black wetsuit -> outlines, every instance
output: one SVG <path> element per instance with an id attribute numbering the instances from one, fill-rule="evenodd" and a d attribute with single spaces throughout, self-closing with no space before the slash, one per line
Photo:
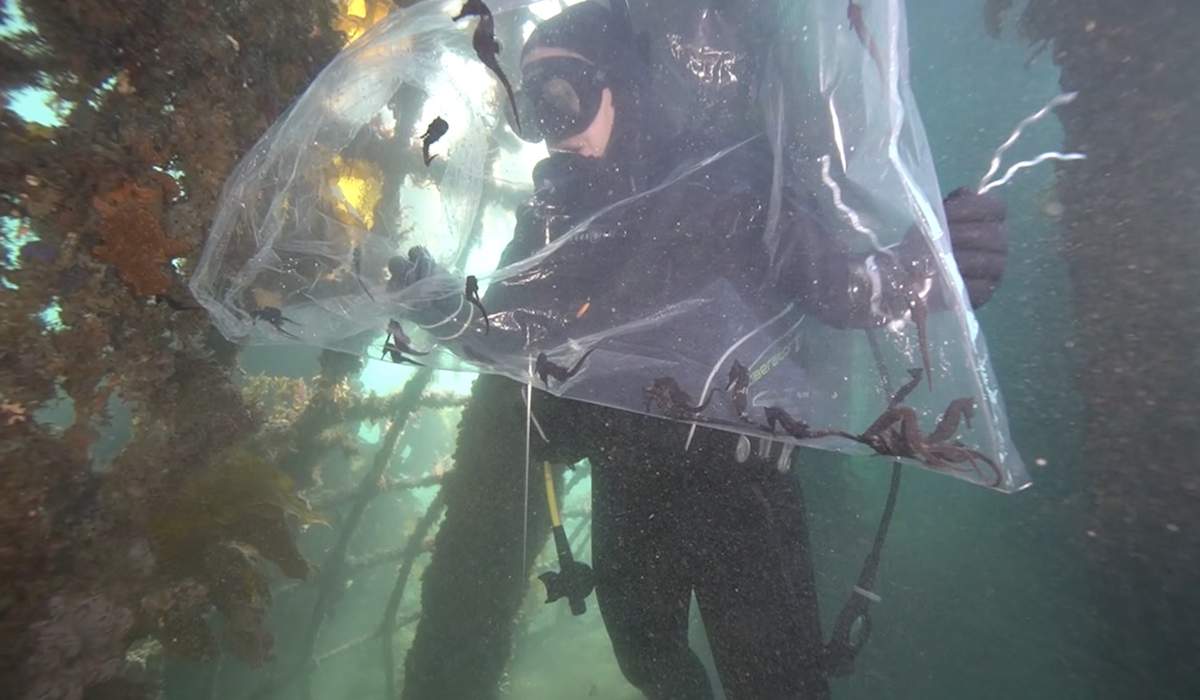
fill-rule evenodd
<path id="1" fill-rule="evenodd" d="M 615 428 L 607 448 L 593 455 L 593 557 L 600 608 L 623 674 L 650 698 L 711 698 L 704 671 L 687 643 L 690 596 L 695 593 L 724 689 L 729 698 L 821 698 L 829 693 L 820 663 L 822 642 L 803 502 L 795 481 L 759 458 L 740 464 L 734 462 L 732 435 L 700 429 L 688 452 L 681 451 L 688 427 L 656 419 L 628 414 L 610 417 L 607 429 Z"/>
<path id="2" fill-rule="evenodd" d="M 730 698 L 822 698 L 829 692 L 820 664 L 822 642 L 802 498 L 796 482 L 756 456 L 739 465 L 734 458 L 736 435 L 700 428 L 686 452 L 687 424 L 539 395 L 536 412 L 551 442 L 533 445 L 538 457 L 571 462 L 587 456 L 593 464 L 593 558 L 600 609 L 624 676 L 650 698 L 684 699 L 713 697 L 705 671 L 687 643 L 690 596 L 695 592 L 725 691 Z M 619 296 L 632 305 L 638 298 L 660 298 L 672 289 L 685 296 L 695 273 L 758 276 L 753 259 L 766 209 L 764 172 L 770 156 L 764 143 L 743 148 L 715 169 L 699 173 L 650 196 L 636 214 L 620 219 L 626 243 L 615 248 L 616 261 L 593 260 L 594 275 L 573 282 L 621 289 Z M 576 171 L 577 159 L 558 157 L 542 163 L 535 175 L 540 194 L 519 213 L 517 232 L 504 257 L 505 264 L 525 257 L 562 232 L 576 219 L 628 189 L 639 190 L 661 179 L 683 153 L 711 154 L 711 144 L 677 143 L 661 150 L 665 161 L 622 169 L 618 180 L 635 171 L 647 181 L 615 182 L 611 171 Z M 674 232 L 665 246 L 660 231 Z M 481 383 L 507 379 L 481 377 Z M 497 300 L 507 292 L 497 287 Z"/>

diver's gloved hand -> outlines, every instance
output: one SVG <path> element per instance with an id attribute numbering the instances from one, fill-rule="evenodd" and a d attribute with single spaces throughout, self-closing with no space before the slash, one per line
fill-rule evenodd
<path id="1" fill-rule="evenodd" d="M 413 246 L 408 252 L 407 256 L 395 256 L 388 260 L 387 265 L 390 279 L 387 285 L 389 292 L 395 292 L 405 288 L 431 275 L 436 269 L 436 264 L 427 249 L 422 246 Z"/>
<path id="2" fill-rule="evenodd" d="M 961 187 L 948 194 L 943 202 L 948 224 L 953 254 L 973 308 L 978 309 L 990 299 L 1000 284 L 1006 267 L 1008 251 L 1007 231 L 1005 227 L 1006 205 L 1000 198 L 989 194 L 981 195 L 966 187 Z"/>
<path id="3" fill-rule="evenodd" d="M 458 323 L 462 329 L 472 321 L 473 313 L 465 298 L 468 281 L 449 272 L 437 263 L 427 248 L 419 245 L 410 247 L 406 254 L 391 257 L 387 262 L 389 277 L 387 288 L 393 302 L 397 302 L 405 319 L 420 324 L 445 324 Z M 456 294 L 453 285 L 462 285 Z"/>

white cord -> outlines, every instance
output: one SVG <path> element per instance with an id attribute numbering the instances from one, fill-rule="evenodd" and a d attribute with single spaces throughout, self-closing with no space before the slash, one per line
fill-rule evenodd
<path id="1" fill-rule="evenodd" d="M 977 190 L 982 189 L 988 181 L 999 169 L 1003 155 L 1020 137 L 1026 127 L 1042 119 L 1054 108 L 1072 102 L 1077 96 L 1078 92 L 1070 92 L 1057 95 L 1049 101 L 1040 109 L 1020 121 L 1008 138 L 995 151 L 988 170 L 981 179 Z"/>
<path id="2" fill-rule="evenodd" d="M 531 464 L 530 452 L 531 448 L 532 416 L 533 366 L 533 360 L 531 356 L 529 363 L 529 380 L 527 384 L 527 394 L 526 401 L 527 407 L 526 424 L 525 457 L 523 522 L 522 553 L 522 561 L 521 578 L 526 577 L 527 566 L 529 491 Z"/>
<path id="3" fill-rule="evenodd" d="M 1070 103 L 1078 96 L 1077 91 L 1057 95 L 1049 101 L 1039 110 L 1020 121 L 1008 138 L 996 149 L 987 171 L 980 181 L 976 190 L 978 194 L 985 194 L 991 190 L 1006 185 L 1017 172 L 1049 160 L 1069 161 L 1086 159 L 1086 155 L 1079 153 L 1061 153 L 1053 151 L 1042 154 L 1033 159 L 1019 162 L 1010 167 L 1002 178 L 991 183 L 987 181 L 998 172 L 1004 154 L 1019 138 L 1026 127 L 1040 120 L 1056 107 Z"/>
<path id="4" fill-rule="evenodd" d="M 1041 154 L 1033 159 L 1021 161 L 1011 166 L 1001 178 L 982 187 L 978 191 L 979 195 L 985 194 L 991 190 L 1004 185 L 1008 183 L 1016 173 L 1023 169 L 1035 166 L 1047 160 L 1069 161 L 1082 160 L 1086 159 L 1086 155 L 1079 153 L 1063 153 L 1052 151 Z"/>
<path id="5" fill-rule="evenodd" d="M 537 418 L 530 408 L 527 407 L 530 413 L 530 416 L 533 427 L 538 433 L 544 443 L 549 443 L 548 437 Z M 523 393 L 523 398 L 527 399 L 527 396 Z"/>

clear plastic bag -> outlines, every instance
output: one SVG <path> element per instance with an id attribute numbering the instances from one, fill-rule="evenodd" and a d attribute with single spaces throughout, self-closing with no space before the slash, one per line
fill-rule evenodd
<path id="1" fill-rule="evenodd" d="M 643 62 L 636 88 L 613 93 L 618 114 L 637 112 L 641 147 L 635 168 L 615 169 L 560 154 L 529 171 L 546 146 L 517 146 L 508 98 L 471 49 L 476 17 L 452 22 L 443 2 L 426 2 L 396 12 L 342 52 L 241 163 L 231 178 L 191 288 L 225 336 L 240 343 L 298 343 L 444 367 L 503 374 L 561 396 L 755 436 L 854 453 L 900 457 L 1000 491 L 1016 491 L 1029 480 L 1010 438 L 996 380 L 951 253 L 933 164 L 907 78 L 904 9 L 901 0 L 786 2 L 749 3 L 742 17 L 707 9 L 674 26 L 662 26 L 671 13 L 632 12 L 629 60 Z M 520 81 L 519 45 L 547 3 L 491 2 L 502 67 L 515 87 Z M 421 137 L 435 115 L 450 127 L 425 164 Z M 468 278 L 478 280 L 481 304 L 468 297 Z M 518 229 L 497 267 L 496 250 Z"/>

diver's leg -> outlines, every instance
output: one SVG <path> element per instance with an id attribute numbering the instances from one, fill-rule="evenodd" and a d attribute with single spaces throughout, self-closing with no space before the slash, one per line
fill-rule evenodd
<path id="1" fill-rule="evenodd" d="M 703 574 L 696 584 L 698 602 L 725 692 L 730 700 L 828 698 L 829 688 L 821 667 L 823 646 L 802 494 L 793 479 L 778 472 L 773 465 L 753 462 L 742 465 L 730 463 L 720 472 L 711 471 L 704 493 L 697 493 L 709 515 L 699 552 Z"/>
<path id="2" fill-rule="evenodd" d="M 651 700 L 693 700 L 713 697 L 704 668 L 687 643 L 688 614 L 692 590 L 686 555 L 676 540 L 678 522 L 669 509 L 670 489 L 644 464 L 620 464 L 593 459 L 593 565 L 595 569 L 597 601 L 623 675 Z"/>

